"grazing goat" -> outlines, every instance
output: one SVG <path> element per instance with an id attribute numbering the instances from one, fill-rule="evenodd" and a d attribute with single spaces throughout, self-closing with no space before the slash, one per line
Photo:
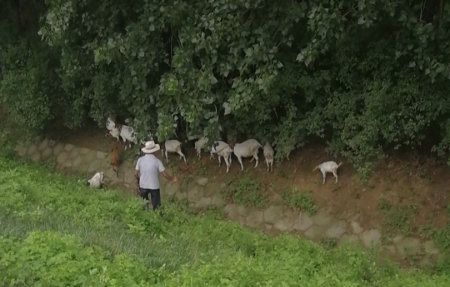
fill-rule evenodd
<path id="1" fill-rule="evenodd" d="M 114 127 L 113 128 L 109 130 L 110 135 L 114 138 L 116 138 L 117 141 L 119 141 L 120 135 L 120 128 Z"/>
<path id="2" fill-rule="evenodd" d="M 103 184 L 104 174 L 103 172 L 97 172 L 92 178 L 87 181 L 90 187 L 95 188 L 101 188 Z"/>
<path id="3" fill-rule="evenodd" d="M 122 125 L 120 129 L 120 136 L 126 145 L 128 141 L 128 147 L 131 147 L 131 143 L 137 144 L 137 142 L 136 133 L 135 133 L 133 128 L 129 126 L 125 125 Z M 125 147 L 125 149 L 127 149 L 127 144 Z"/>
<path id="4" fill-rule="evenodd" d="M 116 143 L 111 150 L 111 165 L 113 170 L 116 174 L 116 176 L 118 176 L 118 172 L 122 159 L 122 146 L 120 143 Z"/>
<path id="5" fill-rule="evenodd" d="M 168 158 L 168 153 L 176 153 L 180 155 L 180 159 L 183 158 L 185 163 L 186 163 L 186 160 L 185 156 L 182 152 L 181 147 L 181 142 L 177 140 L 166 140 L 164 146 L 164 153 L 167 162 L 169 161 Z"/>
<path id="6" fill-rule="evenodd" d="M 327 173 L 331 173 L 334 175 L 336 184 L 338 181 L 338 176 L 337 172 L 338 168 L 342 165 L 342 162 L 338 163 L 340 164 L 335 164 L 337 163 L 333 161 L 326 161 L 328 162 L 324 162 L 315 167 L 313 170 L 314 171 L 318 169 L 321 171 L 323 180 L 323 184 L 325 184 L 326 176 Z"/>
<path id="7" fill-rule="evenodd" d="M 242 160 L 242 158 L 251 157 L 255 160 L 256 160 L 255 168 L 257 167 L 259 162 L 258 155 L 259 148 L 263 147 L 262 146 L 257 140 L 253 139 L 251 139 L 244 141 L 245 142 L 235 144 L 234 149 L 234 153 L 238 160 L 241 166 L 241 170 L 243 171 L 244 170 Z"/>
<path id="8" fill-rule="evenodd" d="M 131 126 L 125 125 L 117 125 L 111 117 L 107 118 L 106 126 L 111 136 L 119 140 L 119 136 L 125 144 L 125 150 L 129 147 L 131 147 L 131 143 L 137 144 L 137 140 L 135 131 L 134 130 Z M 130 122 L 129 118 L 125 121 Z"/>
<path id="9" fill-rule="evenodd" d="M 222 141 L 215 141 L 211 149 L 211 155 L 216 154 L 218 155 L 219 167 L 221 164 L 221 158 L 223 157 L 227 167 L 226 173 L 228 173 L 232 161 L 231 156 L 233 152 L 233 149 L 226 143 Z"/>
<path id="10" fill-rule="evenodd" d="M 197 153 L 198 158 L 201 158 L 201 153 L 202 149 L 206 148 L 206 146 L 208 142 L 208 138 L 204 137 L 202 137 L 196 141 L 194 145 Z"/>
<path id="11" fill-rule="evenodd" d="M 221 141 L 219 140 L 214 142 L 210 149 L 210 159 L 214 158 L 214 154 L 217 154 L 217 151 L 219 151 L 228 146 L 230 145 L 223 141 Z M 218 157 L 218 158 L 219 162 L 219 166 L 221 162 L 220 157 Z"/>
<path id="12" fill-rule="evenodd" d="M 265 160 L 267 167 L 267 171 L 273 171 L 274 153 L 274 151 L 271 145 L 267 142 L 263 148 L 263 152 L 265 159 Z"/>

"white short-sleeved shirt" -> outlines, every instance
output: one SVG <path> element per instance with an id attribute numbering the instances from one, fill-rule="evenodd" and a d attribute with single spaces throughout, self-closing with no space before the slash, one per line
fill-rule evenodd
<path id="1" fill-rule="evenodd" d="M 140 188 L 151 189 L 160 189 L 159 178 L 159 173 L 164 171 L 165 169 L 162 162 L 152 154 L 146 154 L 138 159 L 135 170 L 139 171 L 140 175 L 139 184 Z"/>

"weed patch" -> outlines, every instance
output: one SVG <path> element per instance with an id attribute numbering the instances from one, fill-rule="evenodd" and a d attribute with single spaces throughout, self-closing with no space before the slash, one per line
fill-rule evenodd
<path id="1" fill-rule="evenodd" d="M 297 210 L 304 211 L 311 215 L 317 214 L 317 206 L 314 201 L 312 197 L 310 192 L 306 192 L 300 191 L 295 188 L 291 188 L 283 191 L 282 197 L 287 205 L 292 208 Z"/>
<path id="2" fill-rule="evenodd" d="M 400 232 L 404 234 L 410 234 L 412 230 L 412 227 L 417 210 L 416 206 L 412 205 L 393 205 L 385 199 L 381 199 L 378 205 L 378 208 L 382 213 L 384 217 L 384 224 L 385 230 L 392 233 L 395 232 Z"/>
<path id="3" fill-rule="evenodd" d="M 266 205 L 267 201 L 266 195 L 260 182 L 250 177 L 246 176 L 232 183 L 229 188 L 225 191 L 227 197 L 235 203 L 249 207 L 263 207 Z"/>

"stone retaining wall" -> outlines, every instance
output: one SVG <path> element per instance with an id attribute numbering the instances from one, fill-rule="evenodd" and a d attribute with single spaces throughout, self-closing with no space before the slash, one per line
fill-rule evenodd
<path id="1" fill-rule="evenodd" d="M 384 238 L 379 229 L 364 230 L 358 221 L 357 217 L 346 221 L 332 217 L 322 209 L 312 216 L 280 205 L 270 205 L 265 209 L 248 208 L 231 203 L 227 203 L 222 196 L 222 191 L 227 187 L 224 183 L 212 182 L 208 177 L 196 176 L 188 178 L 177 184 L 168 184 L 162 180 L 162 197 L 166 199 L 170 198 L 186 201 L 192 209 L 202 209 L 215 208 L 222 210 L 226 217 L 243 225 L 267 231 L 272 233 L 285 232 L 295 233 L 316 241 L 328 240 L 340 244 L 346 242 L 358 243 L 366 247 L 381 247 L 385 252 L 401 258 L 406 258 L 410 256 L 421 257 L 424 265 L 432 262 L 439 256 L 439 252 L 432 240 L 423 242 L 419 238 L 405 237 L 399 235 L 393 238 Z M 90 176 L 97 171 L 104 171 L 107 184 L 120 187 L 130 191 L 135 190 L 134 167 L 134 162 L 126 161 L 121 165 L 118 177 L 114 174 L 110 165 L 110 159 L 108 153 L 75 146 L 69 143 L 56 142 L 52 140 L 45 139 L 34 144 L 26 146 L 18 146 L 16 150 L 17 156 L 35 161 L 52 161 L 58 170 Z"/>

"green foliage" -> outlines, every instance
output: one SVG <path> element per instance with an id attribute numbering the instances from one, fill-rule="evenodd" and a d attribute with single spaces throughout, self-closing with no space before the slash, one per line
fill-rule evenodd
<path id="1" fill-rule="evenodd" d="M 449 104 L 448 89 L 450 82 L 450 8 L 441 1 L 426 1 L 422 3 L 382 0 L 352 1 L 257 1 L 233 0 L 205 1 L 193 0 L 86 1 L 52 0 L 31 2 L 39 8 L 29 12 L 34 20 L 25 25 L 13 15 L 22 15 L 27 6 L 16 1 L 7 0 L 2 10 L 6 20 L 0 20 L 0 36 L 4 35 L 0 48 L 0 62 L 4 67 L 0 77 L 0 97 L 10 108 L 12 117 L 34 129 L 45 127 L 51 121 L 63 121 L 68 127 L 77 127 L 93 119 L 102 127 L 107 116 L 116 115 L 120 120 L 130 116 L 141 138 L 151 131 L 160 140 L 175 136 L 182 138 L 189 134 L 203 134 L 212 139 L 240 140 L 251 137 L 271 140 L 276 146 L 278 159 L 285 158 L 295 149 L 313 140 L 321 139 L 332 152 L 345 157 L 354 164 L 360 173 L 367 177 L 378 159 L 388 150 L 426 148 L 445 158 L 450 153 Z M 20 94 L 20 101 L 14 102 L 13 96 Z"/>
<path id="2" fill-rule="evenodd" d="M 405 234 L 409 234 L 412 230 L 412 225 L 414 221 L 414 218 L 417 212 L 417 208 L 412 205 L 393 205 L 383 198 L 379 203 L 378 208 L 383 214 L 384 218 L 384 224 L 387 232 L 394 232 L 399 231 Z"/>
<path id="3" fill-rule="evenodd" d="M 238 179 L 231 184 L 229 188 L 225 190 L 227 197 L 231 200 L 236 203 L 244 206 L 255 207 L 264 207 L 267 202 L 267 197 L 264 189 L 259 181 L 248 176 L 243 177 Z"/>
<path id="4" fill-rule="evenodd" d="M 50 232 L 32 232 L 23 240 L 15 240 L 11 238 L 0 237 L 0 248 L 2 256 L 0 263 L 0 269 L 2 273 L 1 284 L 7 286 L 79 286 L 84 285 L 107 286 L 123 286 L 134 283 L 138 286 L 151 286 L 151 282 L 155 282 L 161 270 L 147 270 L 143 263 L 129 256 L 122 255 L 112 256 L 100 248 L 83 246 L 79 239 L 73 236 Z"/>
<path id="5" fill-rule="evenodd" d="M 295 188 L 290 188 L 283 191 L 282 196 L 287 205 L 293 208 L 298 210 L 307 212 L 308 214 L 313 215 L 317 213 L 317 206 L 314 201 L 310 192 L 303 192 Z"/>
<path id="6" fill-rule="evenodd" d="M 112 190 L 92 190 L 77 182 L 49 172 L 40 167 L 22 165 L 0 158 L 0 165 L 0 248 L 0 285 L 12 286 L 296 286 L 300 282 L 306 286 L 449 286 L 448 270 L 442 269 L 441 273 L 432 275 L 416 270 L 409 272 L 390 265 L 380 264 L 377 258 L 348 246 L 325 250 L 317 244 L 288 235 L 274 237 L 246 230 L 235 224 L 207 216 L 191 216 L 175 204 L 165 203 L 162 214 L 143 211 L 140 200 Z"/>

